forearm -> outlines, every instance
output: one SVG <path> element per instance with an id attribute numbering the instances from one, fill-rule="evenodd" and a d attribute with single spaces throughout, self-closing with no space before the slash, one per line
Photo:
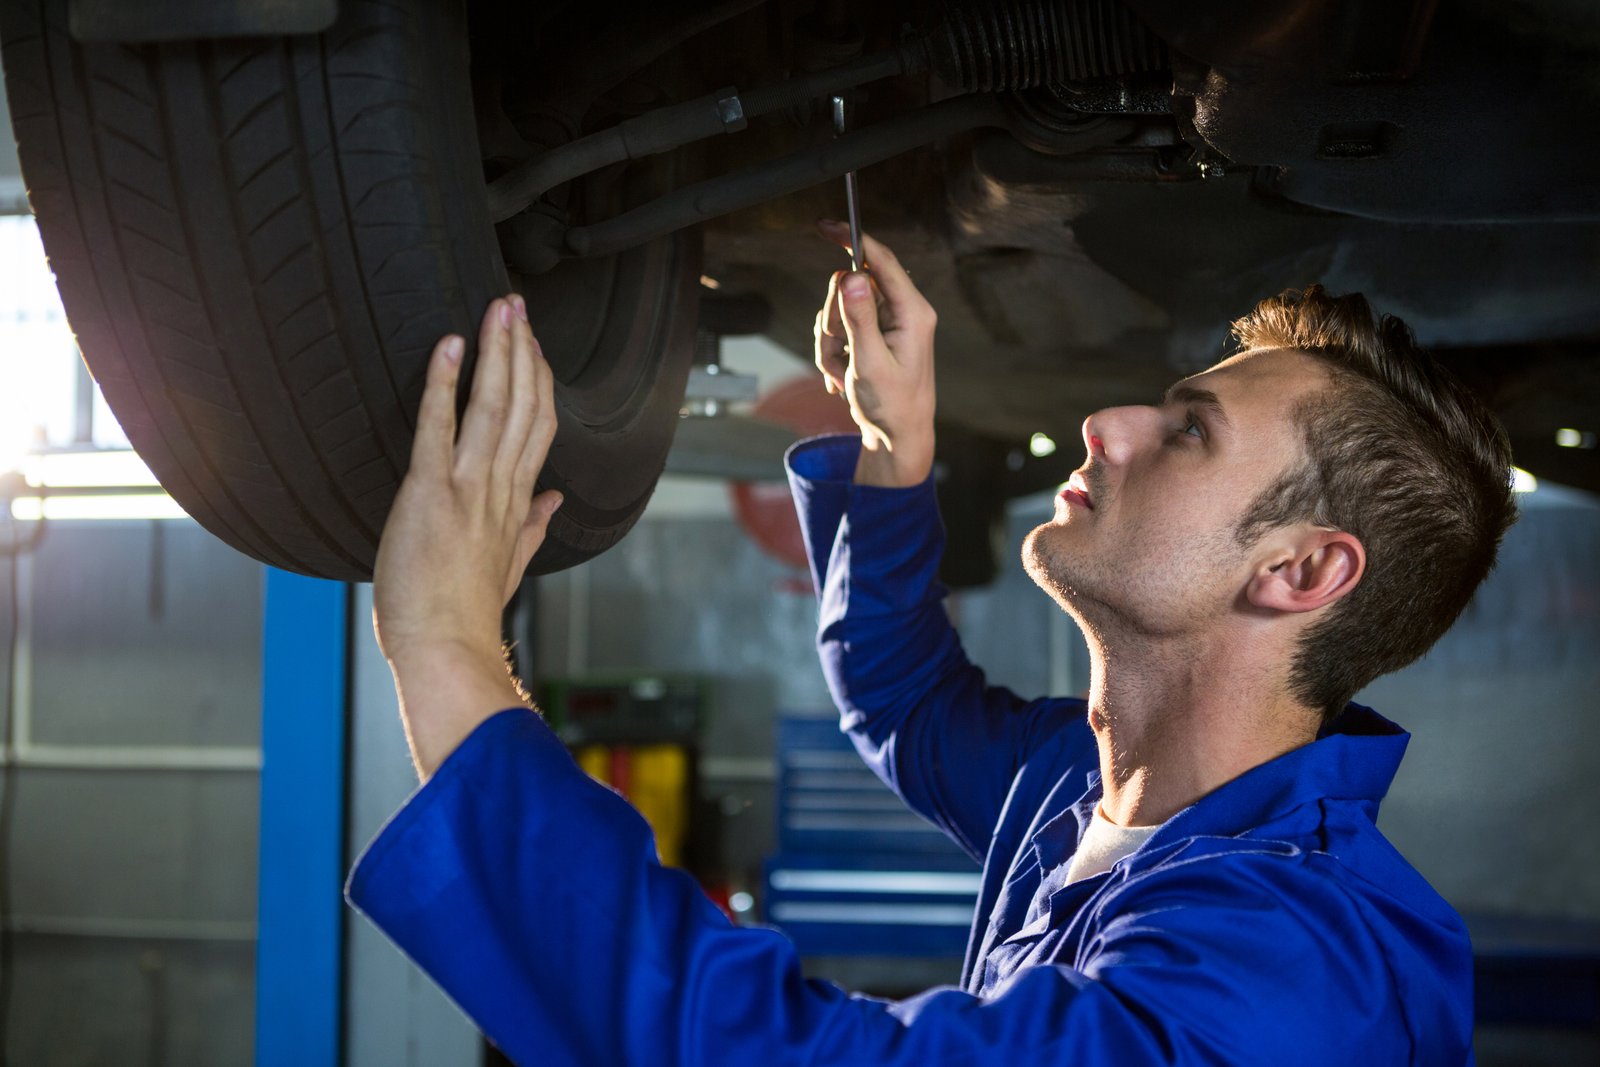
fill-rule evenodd
<path id="1" fill-rule="evenodd" d="M 401 716 L 411 753 L 420 778 L 426 782 L 444 761 L 479 725 L 503 709 L 527 705 L 523 694 L 508 670 L 502 650 L 492 646 L 442 640 L 397 651 L 388 660 L 395 680 Z"/>

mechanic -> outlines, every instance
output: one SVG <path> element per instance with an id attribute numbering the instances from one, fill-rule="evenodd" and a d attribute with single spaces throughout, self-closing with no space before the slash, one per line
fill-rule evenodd
<path id="1" fill-rule="evenodd" d="M 524 1064 L 1454 1064 L 1472 1060 L 1471 948 L 1461 919 L 1381 836 L 1373 821 L 1409 735 L 1349 697 L 1365 683 L 1418 657 L 1448 628 L 1488 570 L 1513 513 L 1507 441 L 1490 416 L 1389 318 L 1375 324 L 1363 299 L 1310 289 L 1267 300 L 1234 325 L 1240 352 L 1174 386 L 1158 404 L 1101 410 L 1083 423 L 1087 460 L 1022 547 L 1027 572 L 1084 630 L 1093 662 L 1089 699 L 1024 700 L 986 681 L 962 654 L 935 577 L 943 538 L 933 490 L 934 312 L 887 248 L 867 238 L 869 272 L 836 274 L 816 326 L 817 359 L 830 389 L 846 396 L 861 435 L 802 441 L 788 457 L 821 602 L 820 652 L 845 725 L 861 754 L 902 797 L 984 863 L 982 890 L 960 984 L 891 1003 L 804 978 L 795 949 L 779 932 L 731 925 L 685 873 L 660 866 L 646 822 L 616 795 L 584 776 L 508 675 L 501 646 L 500 613 L 560 500 L 532 488 L 554 431 L 551 378 L 517 297 L 493 302 L 484 321 L 479 365 L 457 439 L 454 397 L 464 343 L 446 338 L 431 359 L 412 463 L 381 541 L 373 612 L 423 786 L 375 839 L 351 876 L 349 897 L 419 963 L 514 1061 Z"/>

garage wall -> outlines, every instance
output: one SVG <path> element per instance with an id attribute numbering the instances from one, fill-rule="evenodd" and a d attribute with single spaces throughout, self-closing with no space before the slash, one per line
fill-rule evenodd
<path id="1" fill-rule="evenodd" d="M 259 743 L 261 567 L 217 542 L 190 521 L 53 523 L 37 551 L 19 560 L 22 624 L 17 721 L 30 742 L 17 776 L 10 871 L 18 933 L 8 1061 L 42 1067 L 96 1063 L 182 1065 L 246 1064 L 251 1059 L 256 878 L 257 776 L 252 760 Z"/>
<path id="2" fill-rule="evenodd" d="M 1376 682 L 1360 697 L 1413 731 L 1413 741 L 1379 822 L 1397 846 L 1459 910 L 1474 912 L 1569 917 L 1600 921 L 1600 851 L 1589 843 L 1600 818 L 1600 506 L 1588 495 L 1546 487 L 1523 498 L 1524 515 L 1505 540 L 1499 565 L 1455 627 L 1426 658 L 1407 670 Z"/>

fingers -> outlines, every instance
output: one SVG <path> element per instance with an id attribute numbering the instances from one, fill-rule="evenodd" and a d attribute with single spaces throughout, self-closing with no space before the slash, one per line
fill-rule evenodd
<path id="1" fill-rule="evenodd" d="M 508 298 L 513 315 L 509 329 L 510 349 L 509 363 L 510 395 L 508 415 L 498 443 L 490 474 L 492 484 L 512 487 L 520 470 L 522 457 L 535 420 L 537 408 L 537 344 L 527 320 L 525 303 L 520 295 L 514 294 Z"/>
<path id="2" fill-rule="evenodd" d="M 513 500 L 525 501 L 530 499 L 539 474 L 544 465 L 557 428 L 554 377 L 548 362 L 544 360 L 535 340 L 533 347 L 533 396 L 531 401 L 532 423 L 519 456 L 512 484 Z"/>
<path id="3" fill-rule="evenodd" d="M 460 480 L 488 487 L 484 502 L 490 512 L 520 526 L 527 518 L 534 487 L 556 431 L 555 384 L 552 370 L 542 354 L 526 317 L 526 304 L 518 295 L 491 302 L 480 337 L 480 360 L 455 457 L 455 473 Z"/>
<path id="4" fill-rule="evenodd" d="M 548 491 L 533 499 L 527 518 L 519 531 L 504 592 L 504 602 L 508 602 L 516 590 L 532 559 L 545 539 L 550 521 L 562 502 L 562 495 L 555 491 Z"/>
<path id="5" fill-rule="evenodd" d="M 837 303 L 830 292 L 829 305 L 819 312 L 814 323 L 815 361 L 819 371 L 823 374 L 826 388 L 830 394 L 843 392 L 845 375 L 847 371 L 847 360 L 844 353 L 845 341 L 842 326 L 835 335 L 828 332 L 827 319 L 829 308 Z"/>
<path id="6" fill-rule="evenodd" d="M 842 314 L 851 360 L 858 376 L 870 374 L 873 368 L 893 357 L 880 329 L 879 312 L 872 287 L 865 274 L 851 273 L 846 275 L 840 286 Z"/>
<path id="7" fill-rule="evenodd" d="M 862 242 L 872 274 L 882 290 L 886 299 L 896 310 L 918 304 L 926 305 L 926 300 L 912 282 L 909 274 L 888 247 L 864 232 Z"/>
<path id="8" fill-rule="evenodd" d="M 411 456 L 411 470 L 430 475 L 444 475 L 448 473 L 453 453 L 456 426 L 455 400 L 465 342 L 460 336 L 450 335 L 440 340 L 432 352 L 426 371 L 426 381 L 419 409 Z"/>
<path id="9" fill-rule="evenodd" d="M 564 501 L 563 494 L 553 489 L 539 494 L 533 500 L 519 540 L 519 556 L 522 570 L 526 570 L 526 566 L 544 538 L 551 520 Z"/>
<path id="10" fill-rule="evenodd" d="M 843 340 L 845 333 L 839 299 L 841 281 L 849 271 L 835 271 L 831 276 L 823 308 L 823 332 L 829 336 Z"/>
<path id="11" fill-rule="evenodd" d="M 510 406 L 509 392 L 512 306 L 508 300 L 498 299 L 491 302 L 482 321 L 479 340 L 479 354 L 470 396 L 455 454 L 455 466 L 458 476 L 475 473 L 480 477 L 487 477 L 509 416 Z"/>
<path id="12" fill-rule="evenodd" d="M 932 307 L 911 280 L 910 275 L 890 249 L 867 233 L 861 233 L 862 245 L 872 278 L 882 293 L 892 319 L 899 326 L 922 327 L 931 330 L 935 318 Z M 818 220 L 818 230 L 826 238 L 848 250 L 850 234 L 848 225 L 834 220 Z"/>
<path id="13" fill-rule="evenodd" d="M 847 252 L 854 254 L 851 244 L 851 231 L 848 223 L 839 220 L 829 219 L 818 219 L 816 225 L 820 233 L 827 239 L 838 245 Z M 863 269 L 867 269 L 871 261 L 859 256 L 855 258 L 861 262 Z M 864 249 L 866 246 L 866 234 L 862 233 Z"/>

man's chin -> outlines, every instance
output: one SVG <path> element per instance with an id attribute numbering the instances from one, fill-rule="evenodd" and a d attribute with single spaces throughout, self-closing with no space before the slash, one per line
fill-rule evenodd
<path id="1" fill-rule="evenodd" d="M 1046 522 L 1034 528 L 1024 539 L 1021 553 L 1024 570 L 1041 589 L 1065 606 L 1074 596 L 1070 567 L 1067 560 L 1065 547 L 1059 543 L 1059 536 L 1065 529 L 1054 522 Z"/>

